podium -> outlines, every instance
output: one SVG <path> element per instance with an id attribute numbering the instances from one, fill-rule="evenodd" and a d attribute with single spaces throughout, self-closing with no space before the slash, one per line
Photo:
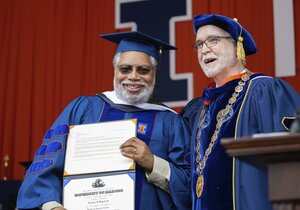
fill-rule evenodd
<path id="1" fill-rule="evenodd" d="M 254 159 L 258 161 L 249 161 L 249 163 L 254 164 L 256 162 L 266 164 L 268 169 L 268 181 L 269 199 L 271 202 L 274 210 L 300 210 L 300 134 L 280 133 L 259 135 L 256 137 L 242 137 L 237 140 L 232 138 L 222 139 L 221 143 L 224 147 L 226 151 L 230 156 L 234 156 L 242 161 L 246 161 Z"/>

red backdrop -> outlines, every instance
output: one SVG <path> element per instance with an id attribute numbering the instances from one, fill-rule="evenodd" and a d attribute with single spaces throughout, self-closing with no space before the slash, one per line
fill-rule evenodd
<path id="1" fill-rule="evenodd" d="M 62 110 L 71 100 L 80 95 L 90 95 L 112 89 L 113 68 L 111 64 L 115 49 L 113 45 L 98 38 L 98 34 L 115 32 L 114 0 L 0 0 L 0 95 L 1 99 L 0 106 L 0 179 L 4 174 L 3 160 L 5 155 L 10 156 L 8 175 L 8 179 L 22 179 L 25 170 L 17 162 L 32 160 L 34 152 L 40 144 L 43 134 Z M 203 13 L 217 13 L 237 18 L 253 35 L 259 48 L 259 54 L 247 58 L 248 68 L 253 71 L 263 73 L 274 76 L 274 54 L 273 11 L 272 0 L 213 0 L 193 0 L 192 5 L 192 15 Z M 198 65 L 196 55 L 191 48 L 194 38 L 191 20 L 176 23 L 176 44 L 179 49 L 176 53 L 176 73 L 194 72 L 194 97 L 201 96 L 201 91 L 209 82 L 202 73 Z M 300 34 L 300 0 L 294 0 L 294 14 L 296 57 L 296 77 L 282 78 L 288 82 L 300 93 L 300 43 L 298 38 Z M 180 110 L 181 106 L 175 109 Z M 154 31 L 156 26 L 152 26 Z"/>

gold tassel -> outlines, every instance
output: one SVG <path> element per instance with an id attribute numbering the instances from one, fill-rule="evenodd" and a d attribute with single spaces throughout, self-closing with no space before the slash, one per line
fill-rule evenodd
<path id="1" fill-rule="evenodd" d="M 232 19 L 237 22 L 240 26 L 241 28 L 239 36 L 237 42 L 237 50 L 236 54 L 238 59 L 241 61 L 245 61 L 245 52 L 243 46 L 243 37 L 241 36 L 242 32 L 242 27 L 238 22 L 236 18 Z"/>
<path id="2" fill-rule="evenodd" d="M 238 38 L 237 47 L 237 58 L 242 61 L 245 60 L 245 52 L 243 46 L 243 37 L 239 36 Z"/>

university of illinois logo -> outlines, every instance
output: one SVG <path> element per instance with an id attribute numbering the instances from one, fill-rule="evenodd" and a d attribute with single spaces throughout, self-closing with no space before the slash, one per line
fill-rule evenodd
<path id="1" fill-rule="evenodd" d="M 140 134 L 145 135 L 147 131 L 148 125 L 149 124 L 143 123 L 138 123 L 137 129 L 139 130 L 137 131 L 139 135 Z"/>

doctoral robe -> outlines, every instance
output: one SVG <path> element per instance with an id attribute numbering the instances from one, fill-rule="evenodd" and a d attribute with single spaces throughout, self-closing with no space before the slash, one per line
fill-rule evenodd
<path id="1" fill-rule="evenodd" d="M 141 168 L 137 166 L 135 210 L 172 209 L 190 209 L 191 204 L 190 189 L 190 164 L 185 160 L 189 153 L 189 132 L 180 116 L 170 111 L 148 110 L 126 105 L 115 104 L 104 95 L 102 95 L 80 97 L 71 102 L 60 115 L 45 135 L 42 144 L 35 154 L 33 163 L 27 171 L 25 178 L 18 194 L 17 207 L 20 209 L 29 209 L 38 207 L 50 201 L 62 202 L 63 176 L 66 143 L 70 125 L 75 125 L 102 122 L 125 119 L 137 118 L 137 127 L 143 125 L 142 131 L 137 130 L 137 137 L 144 141 L 150 148 L 153 154 L 169 162 L 171 173 L 169 183 L 169 192 L 164 191 L 146 180 L 145 174 Z"/>
<path id="2" fill-rule="evenodd" d="M 252 74 L 251 79 L 246 82 L 243 90 L 237 98 L 230 111 L 226 116 L 217 139 L 207 160 L 206 165 L 203 171 L 204 181 L 204 189 L 200 198 L 197 197 L 195 192 L 198 175 L 196 171 L 197 164 L 196 159 L 196 135 L 201 128 L 200 147 L 201 157 L 203 157 L 205 151 L 210 141 L 216 127 L 217 119 L 217 115 L 220 110 L 224 109 L 238 84 L 240 78 L 234 79 L 219 87 L 211 86 L 205 89 L 202 97 L 194 99 L 187 105 L 182 113 L 191 130 L 191 147 L 192 181 L 192 190 L 193 210 L 271 210 L 272 207 L 268 197 L 268 188 L 267 171 L 266 166 L 262 165 L 255 166 L 228 156 L 220 143 L 220 138 L 237 138 L 258 133 L 265 133 L 286 131 L 288 126 L 285 124 L 285 120 L 292 118 L 295 114 L 296 109 L 300 107 L 300 99 L 299 94 L 284 81 L 259 74 Z M 198 126 L 201 111 L 205 103 L 208 104 L 201 127 Z"/>

